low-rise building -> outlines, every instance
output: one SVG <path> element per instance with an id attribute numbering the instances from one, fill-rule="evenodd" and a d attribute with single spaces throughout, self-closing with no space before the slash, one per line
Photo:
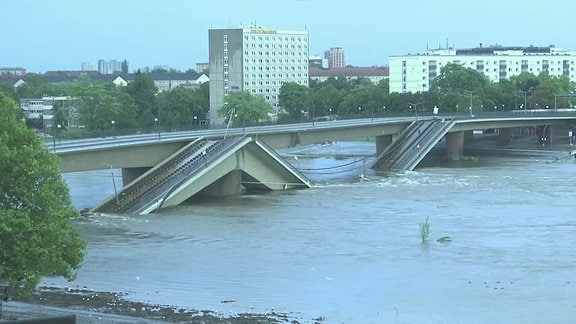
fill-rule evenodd
<path id="1" fill-rule="evenodd" d="M 0 67 L 0 75 L 5 75 L 22 76 L 26 75 L 26 69 L 25 69 L 21 67 Z"/>
<path id="2" fill-rule="evenodd" d="M 134 80 L 136 74 L 101 74 L 95 71 L 50 71 L 36 76 L 43 81 L 50 83 L 73 82 L 77 80 L 81 77 L 88 77 L 94 81 L 111 82 L 119 86 L 125 86 L 129 83 Z M 172 90 L 177 87 L 185 87 L 194 89 L 199 88 L 202 83 L 209 81 L 209 77 L 202 73 L 149 73 L 152 79 L 159 92 Z M 0 76 L 0 82 L 7 82 L 17 87 L 26 83 L 25 77 L 9 76 Z"/>
<path id="3" fill-rule="evenodd" d="M 322 83 L 332 77 L 337 78 L 342 77 L 349 81 L 354 79 L 363 78 L 369 79 L 372 83 L 376 84 L 383 80 L 387 79 L 389 75 L 389 71 L 388 67 L 349 67 L 325 69 L 319 68 L 312 65 L 309 70 L 310 79 L 315 80 Z"/>
<path id="4" fill-rule="evenodd" d="M 150 76 L 154 82 L 154 84 L 157 88 L 159 92 L 168 91 L 172 90 L 177 87 L 181 87 L 192 88 L 194 89 L 199 88 L 202 83 L 209 81 L 209 77 L 202 73 L 156 73 L 152 72 Z"/>

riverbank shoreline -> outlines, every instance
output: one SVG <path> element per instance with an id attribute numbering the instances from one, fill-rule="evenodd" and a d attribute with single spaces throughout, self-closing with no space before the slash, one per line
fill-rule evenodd
<path id="1" fill-rule="evenodd" d="M 9 320 L 31 319 L 46 317 L 58 317 L 75 314 L 78 323 L 86 324 L 99 323 L 109 324 L 116 323 L 168 323 L 241 324 L 258 323 L 263 324 L 288 322 L 296 324 L 301 322 L 295 319 L 290 319 L 288 314 L 273 312 L 264 314 L 248 313 L 242 313 L 227 317 L 212 310 L 200 310 L 179 308 L 167 305 L 160 305 L 129 301 L 126 294 L 113 292 L 97 292 L 85 289 L 66 289 L 50 287 L 39 287 L 34 294 L 24 297 L 15 297 L 3 304 L 3 312 L 2 319 Z M 320 323 L 323 319 L 312 320 L 316 323 Z M 230 301 L 221 301 L 225 303 Z"/>

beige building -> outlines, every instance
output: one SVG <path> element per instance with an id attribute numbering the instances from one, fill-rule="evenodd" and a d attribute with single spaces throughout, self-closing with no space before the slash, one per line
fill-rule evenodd
<path id="1" fill-rule="evenodd" d="M 334 47 L 329 50 L 324 51 L 324 58 L 328 60 L 328 68 L 341 68 L 346 67 L 346 59 L 344 50 L 340 47 Z"/>
<path id="2" fill-rule="evenodd" d="M 280 88 L 284 82 L 294 82 L 301 85 L 308 86 L 308 62 L 309 52 L 307 31 L 284 31 L 251 26 L 229 29 L 209 29 L 209 68 L 210 90 L 210 110 L 209 117 L 212 124 L 221 124 L 224 118 L 218 116 L 217 109 L 224 105 L 226 95 L 238 91 L 248 91 L 254 95 L 261 95 L 274 106 L 274 114 L 278 114 L 278 97 Z"/>
<path id="3" fill-rule="evenodd" d="M 342 77 L 348 80 L 361 78 L 365 78 L 376 84 L 388 78 L 389 72 L 388 67 L 350 67 L 326 69 L 322 69 L 317 67 L 310 67 L 309 72 L 311 80 L 315 80 L 321 82 L 328 80 L 331 77 L 337 78 Z"/>
<path id="4" fill-rule="evenodd" d="M 547 72 L 553 77 L 568 76 L 571 81 L 576 81 L 576 71 L 574 70 L 576 58 L 576 52 L 564 50 L 553 46 L 541 47 L 535 47 L 495 46 L 485 47 L 481 47 L 468 49 L 457 49 L 451 48 L 431 50 L 421 53 L 389 57 L 390 75 L 390 92 L 402 93 L 427 91 L 435 77 L 439 75 L 441 70 L 446 64 L 455 63 L 475 70 L 487 76 L 491 81 L 495 82 L 515 76 L 523 72 L 527 72 L 537 75 L 543 72 Z"/>

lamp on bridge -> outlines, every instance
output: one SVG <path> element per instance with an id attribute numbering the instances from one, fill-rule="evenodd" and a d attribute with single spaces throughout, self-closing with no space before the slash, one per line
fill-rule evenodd
<path id="1" fill-rule="evenodd" d="M 159 120 L 158 118 L 154 118 L 154 120 L 158 136 L 158 138 L 159 140 L 161 136 L 160 133 L 159 124 Z"/>
<path id="2" fill-rule="evenodd" d="M 418 118 L 417 107 L 418 103 L 408 103 L 409 109 L 414 109 L 416 120 L 418 120 Z"/>
<path id="3" fill-rule="evenodd" d="M 56 150 L 56 142 L 58 136 L 59 138 L 60 127 L 61 129 L 61 124 L 57 124 L 53 136 L 53 148 L 55 152 Z M 58 137 L 58 142 L 60 141 Z"/>

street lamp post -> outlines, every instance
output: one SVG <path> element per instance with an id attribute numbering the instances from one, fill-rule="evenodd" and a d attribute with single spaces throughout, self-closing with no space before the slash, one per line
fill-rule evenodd
<path id="1" fill-rule="evenodd" d="M 360 116 L 362 112 L 362 108 L 360 105 L 358 108 L 358 113 Z"/>
<path id="2" fill-rule="evenodd" d="M 557 96 L 555 93 L 554 98 L 554 109 L 557 109 Z"/>
<path id="3" fill-rule="evenodd" d="M 374 121 L 374 104 L 373 91 L 371 91 L 371 120 L 373 124 Z"/>
<path id="4" fill-rule="evenodd" d="M 386 105 L 382 106 L 383 114 L 384 116 L 386 112 L 386 106 L 384 106 Z"/>
<path id="5" fill-rule="evenodd" d="M 305 122 L 304 121 L 304 115 L 305 111 L 303 110 L 301 110 L 301 123 Z"/>
<path id="6" fill-rule="evenodd" d="M 408 103 L 409 107 L 409 109 L 410 109 L 414 108 L 415 116 L 416 120 L 418 121 L 419 120 L 417 110 L 417 105 L 420 103 Z"/>
<path id="7" fill-rule="evenodd" d="M 116 200 L 117 203 L 119 203 L 119 199 L 116 185 L 114 171 L 113 166 L 105 162 L 102 163 L 106 165 L 110 168 L 111 176 L 113 183 L 114 193 Z"/>
<path id="8" fill-rule="evenodd" d="M 154 118 L 154 120 L 157 132 L 158 138 L 159 140 L 161 136 L 160 134 L 159 125 L 159 120 L 158 118 Z"/>
<path id="9" fill-rule="evenodd" d="M 475 91 L 465 90 L 464 91 L 470 94 L 470 103 L 469 107 L 470 115 L 473 116 L 472 114 L 473 100 L 473 95 Z"/>
<path id="10" fill-rule="evenodd" d="M 115 139 L 115 120 L 111 120 L 112 130 L 112 134 Z"/>
<path id="11" fill-rule="evenodd" d="M 311 101 L 312 107 L 312 125 L 315 126 L 315 111 L 314 94 L 314 88 L 309 88 L 311 89 L 311 93 L 312 103 Z"/>
<path id="12" fill-rule="evenodd" d="M 226 139 L 228 130 L 230 126 L 232 123 L 233 117 L 236 116 L 236 111 L 234 107 L 232 107 L 228 112 L 229 115 L 228 120 L 227 126 L 225 131 L 224 138 L 222 139 Z"/>
<path id="13" fill-rule="evenodd" d="M 198 116 L 195 115 L 193 118 L 193 123 L 195 128 L 197 129 L 199 128 L 198 125 L 199 127 L 198 122 Z"/>
<path id="14" fill-rule="evenodd" d="M 524 96 L 524 102 L 523 109 L 526 110 L 527 110 L 528 106 L 527 105 L 527 94 L 531 92 L 533 89 L 533 87 L 531 87 L 526 91 L 524 91 L 520 90 L 520 91 Z"/>
<path id="15" fill-rule="evenodd" d="M 55 152 L 56 150 L 56 142 L 57 138 L 59 135 L 59 131 L 61 127 L 61 124 L 54 124 L 53 129 L 54 127 L 53 138 L 53 148 Z M 58 140 L 59 142 L 59 139 Z"/>

